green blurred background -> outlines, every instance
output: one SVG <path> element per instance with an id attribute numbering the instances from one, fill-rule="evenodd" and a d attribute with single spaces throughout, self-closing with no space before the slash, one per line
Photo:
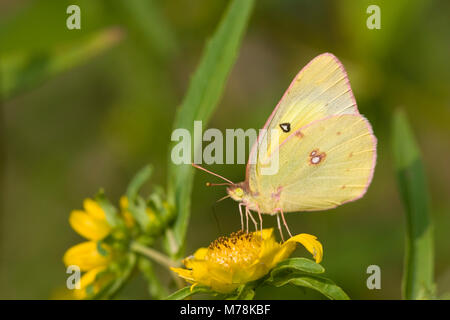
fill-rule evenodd
<path id="1" fill-rule="evenodd" d="M 66 249 L 82 239 L 67 224 L 70 210 L 81 208 L 83 199 L 93 195 L 103 186 L 110 199 L 118 200 L 135 172 L 150 161 L 155 167 L 152 183 L 164 185 L 166 181 L 168 148 L 175 110 L 181 101 L 206 41 L 212 34 L 228 1 L 168 1 L 120 0 L 52 1 L 0 1 L 0 57 L 2 96 L 0 123 L 1 146 L 0 299 L 53 298 L 65 284 L 66 276 L 62 256 Z M 436 278 L 439 293 L 450 291 L 450 243 L 447 236 L 450 225 L 450 129 L 450 65 L 448 61 L 450 50 L 450 2 L 418 0 L 373 1 L 259 0 L 256 5 L 240 53 L 219 106 L 209 126 L 217 128 L 260 128 L 297 72 L 312 58 L 323 52 L 333 52 L 346 67 L 360 111 L 371 121 L 378 140 L 378 161 L 373 182 L 366 196 L 360 200 L 326 212 L 286 215 L 291 231 L 315 234 L 324 245 L 324 265 L 328 275 L 354 299 L 400 299 L 404 252 L 405 222 L 404 210 L 397 191 L 390 146 L 390 126 L 392 113 L 399 106 L 406 111 L 423 154 L 431 194 L 436 246 Z M 192 218 L 188 230 L 187 253 L 241 227 L 236 202 L 228 200 L 214 206 L 216 200 L 226 194 L 224 188 L 205 188 L 205 182 L 216 179 L 197 171 L 193 196 Z M 258 290 L 256 298 L 296 299 L 323 297 L 291 286 L 278 289 Z M 122 291 L 118 298 L 148 298 L 145 281 L 137 275 Z M 213 165 L 208 168 L 236 182 L 244 179 L 244 165 Z M 366 268 L 372 264 L 380 265 L 382 278 L 382 290 L 368 290 Z M 68 30 L 66 9 L 71 3 L 81 6 L 81 30 Z M 381 7 L 381 30 L 368 30 L 366 9 L 372 3 Z M 265 227 L 277 225 L 273 218 L 265 217 Z M 160 270 L 159 275 L 168 281 L 167 272 Z M 299 248 L 296 255 L 307 255 L 306 251 Z M 19 78 L 11 78 L 12 71 L 18 71 Z M 15 84 L 20 90 L 7 90 Z M 40 80 L 43 69 L 48 76 Z"/>

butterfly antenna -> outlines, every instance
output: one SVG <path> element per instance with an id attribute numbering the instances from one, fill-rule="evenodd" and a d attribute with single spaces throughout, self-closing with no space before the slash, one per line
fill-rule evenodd
<path id="1" fill-rule="evenodd" d="M 226 186 L 224 185 L 228 186 L 233 184 L 227 183 L 214 183 L 206 182 L 206 186 L 210 187 L 211 186 Z"/>
<path id="2" fill-rule="evenodd" d="M 218 218 L 216 214 L 216 210 L 215 205 L 217 204 L 213 204 L 212 206 L 212 210 L 213 216 L 217 226 L 217 228 L 219 232 L 219 234 L 221 234 L 221 230 L 220 225 Z"/>
<path id="3" fill-rule="evenodd" d="M 206 169 L 202 167 L 197 165 L 197 164 L 192 163 L 192 166 L 198 169 L 202 170 L 206 172 L 222 179 L 225 181 L 227 181 L 229 184 L 234 185 L 234 183 L 228 179 L 225 178 L 217 174 Z M 210 184 L 211 186 L 213 185 L 211 184 Z"/>
<path id="4" fill-rule="evenodd" d="M 216 201 L 216 202 L 220 202 L 230 197 L 231 197 L 231 195 L 227 195 L 223 197 Z"/>

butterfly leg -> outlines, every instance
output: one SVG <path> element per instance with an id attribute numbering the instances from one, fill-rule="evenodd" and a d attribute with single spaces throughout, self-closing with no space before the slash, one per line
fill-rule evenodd
<path id="1" fill-rule="evenodd" d="M 280 211 L 283 222 L 284 225 L 290 237 L 292 237 L 292 235 L 289 229 L 285 219 L 284 214 L 282 210 L 283 209 L 279 209 L 279 211 Z"/>
<path id="2" fill-rule="evenodd" d="M 249 215 L 253 222 L 255 227 L 255 231 L 256 231 L 258 230 L 257 223 L 252 214 L 250 210 L 246 207 L 247 212 L 248 210 L 248 215 Z"/>
<path id="3" fill-rule="evenodd" d="M 284 238 L 280 223 L 279 213 L 277 213 L 277 222 L 279 231 L 283 242 L 284 242 Z"/>
<path id="4" fill-rule="evenodd" d="M 238 207 L 239 207 L 240 216 L 241 220 L 241 230 L 244 231 L 244 223 L 242 210 L 242 206 L 244 205 L 243 203 L 239 203 Z"/>
<path id="5" fill-rule="evenodd" d="M 262 225 L 263 221 L 260 209 L 259 208 L 258 206 L 258 214 L 260 222 L 260 229 L 262 235 Z"/>
<path id="6" fill-rule="evenodd" d="M 248 209 L 249 208 L 245 207 L 246 223 L 246 231 L 248 234 L 249 230 L 249 222 L 248 213 Z"/>

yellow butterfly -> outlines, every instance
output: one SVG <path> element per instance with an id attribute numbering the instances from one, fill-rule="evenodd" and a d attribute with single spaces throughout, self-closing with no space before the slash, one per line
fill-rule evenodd
<path id="1" fill-rule="evenodd" d="M 262 214 L 276 215 L 281 236 L 280 214 L 287 231 L 291 235 L 284 216 L 285 212 L 313 211 L 330 209 L 345 203 L 359 199 L 365 194 L 373 176 L 376 160 L 376 148 L 377 140 L 367 119 L 360 114 L 344 67 L 336 57 L 328 52 L 316 57 L 299 72 L 268 119 L 251 150 L 246 170 L 246 178 L 244 182 L 236 183 L 210 172 L 228 182 L 227 196 L 239 202 L 242 230 L 244 226 L 242 208 L 244 206 L 247 220 L 247 231 L 249 215 L 257 229 L 256 221 L 253 217 L 251 211 L 257 211 L 262 229 Z M 278 171 L 274 174 L 263 174 L 264 165 L 276 154 L 278 158 Z M 209 171 L 194 164 L 202 170 Z"/>

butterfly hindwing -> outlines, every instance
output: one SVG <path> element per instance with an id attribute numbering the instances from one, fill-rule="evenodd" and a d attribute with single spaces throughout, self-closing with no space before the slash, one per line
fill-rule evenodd
<path id="1" fill-rule="evenodd" d="M 365 192 L 372 178 L 375 163 L 376 151 L 376 141 L 369 123 L 364 117 L 359 115 L 348 115 L 332 116 L 312 123 L 292 133 L 278 149 L 279 163 L 278 173 L 271 175 L 258 174 L 257 178 L 259 197 L 254 198 L 263 213 L 273 213 L 275 209 L 280 208 L 285 212 L 323 210 L 332 208 L 344 203 L 361 197 Z"/>

